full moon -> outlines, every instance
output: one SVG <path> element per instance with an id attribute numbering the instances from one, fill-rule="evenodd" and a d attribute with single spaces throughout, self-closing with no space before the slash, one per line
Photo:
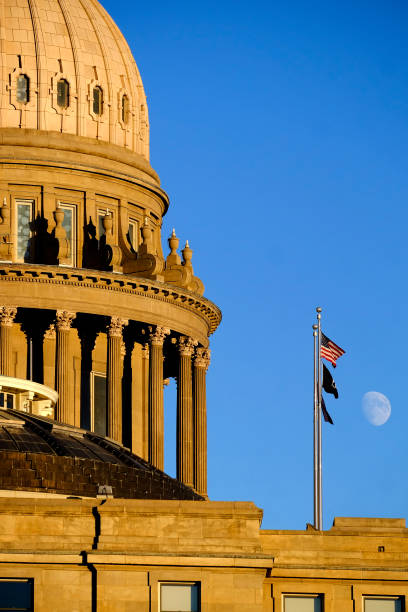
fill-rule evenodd
<path id="1" fill-rule="evenodd" d="M 381 426 L 387 422 L 391 414 L 391 406 L 390 402 L 386 396 L 376 391 L 371 391 L 366 393 L 365 393 L 362 399 L 362 409 L 365 417 L 373 426 Z"/>

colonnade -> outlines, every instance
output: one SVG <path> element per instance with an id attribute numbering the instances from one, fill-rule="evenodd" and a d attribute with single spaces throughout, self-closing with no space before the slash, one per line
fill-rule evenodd
<path id="1" fill-rule="evenodd" d="M 189 336 L 171 336 L 171 343 L 176 345 L 178 365 L 175 375 L 177 382 L 177 479 L 196 490 L 200 495 L 207 496 L 207 469 L 206 374 L 210 359 L 210 350 L 198 346 L 198 342 Z M 147 435 L 147 453 L 149 462 L 160 470 L 164 470 L 164 434 L 163 367 L 164 355 L 163 348 L 165 340 L 171 333 L 167 327 L 157 326 L 149 329 L 143 349 L 143 358 L 149 360 L 148 375 L 148 414 Z M 106 392 L 107 426 L 107 436 L 122 444 L 122 386 L 124 345 L 123 332 L 128 323 L 127 319 L 111 316 L 106 327 L 107 341 Z M 69 388 L 71 384 L 73 373 L 69 347 L 70 330 L 76 318 L 76 313 L 58 309 L 55 316 L 55 387 L 59 395 L 55 418 L 60 422 L 70 423 L 72 411 Z M 12 360 L 12 328 L 18 309 L 0 305 L 0 374 L 9 376 L 13 375 Z"/>

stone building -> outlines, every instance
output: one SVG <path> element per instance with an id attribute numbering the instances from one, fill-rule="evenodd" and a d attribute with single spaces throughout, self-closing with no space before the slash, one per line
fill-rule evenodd
<path id="1" fill-rule="evenodd" d="M 179 240 L 173 230 L 167 255 L 162 252 L 161 224 L 170 202 L 149 162 L 149 127 L 147 106 L 141 78 L 124 37 L 97 0 L 0 0 L 0 488 L 0 610 L 184 612 L 403 612 L 407 595 L 408 533 L 403 520 L 337 518 L 328 532 L 261 530 L 262 511 L 251 502 L 211 502 L 207 498 L 206 435 L 206 372 L 210 361 L 209 338 L 221 321 L 219 308 L 205 297 L 203 282 L 194 274 L 191 249 L 187 242 L 179 255 Z M 163 384 L 171 376 L 177 379 L 177 479 L 164 474 Z"/>

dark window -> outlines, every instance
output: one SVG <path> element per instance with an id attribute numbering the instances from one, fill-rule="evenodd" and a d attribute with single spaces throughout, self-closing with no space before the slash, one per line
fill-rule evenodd
<path id="1" fill-rule="evenodd" d="M 0 579 L 0 611 L 5 612 L 17 611 L 33 612 L 33 579 Z"/>
<path id="2" fill-rule="evenodd" d="M 64 79 L 60 79 L 57 84 L 57 103 L 59 107 L 63 108 L 67 108 L 69 105 L 69 83 Z"/>
<path id="3" fill-rule="evenodd" d="M 16 97 L 18 102 L 25 104 L 29 101 L 29 78 L 25 75 L 20 75 L 17 79 L 17 92 Z"/>
<path id="4" fill-rule="evenodd" d="M 93 431 L 101 435 L 106 436 L 107 434 L 107 422 L 106 399 L 106 376 L 102 375 L 103 374 L 92 373 L 93 382 L 92 397 L 93 421 Z"/>
<path id="5" fill-rule="evenodd" d="M 122 103 L 121 114 L 122 122 L 126 124 L 128 123 L 129 117 L 129 99 L 128 97 L 125 93 L 122 97 Z"/>
<path id="6" fill-rule="evenodd" d="M 93 88 L 93 110 L 94 114 L 98 115 L 102 115 L 103 109 L 103 92 L 101 87 L 98 86 Z"/>

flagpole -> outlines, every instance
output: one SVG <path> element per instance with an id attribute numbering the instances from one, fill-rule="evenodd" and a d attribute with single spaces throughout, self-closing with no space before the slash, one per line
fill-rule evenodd
<path id="1" fill-rule="evenodd" d="M 322 430 L 321 407 L 322 385 L 321 358 L 321 315 L 322 309 L 318 306 L 316 309 L 317 314 L 318 330 L 317 343 L 318 347 L 317 356 L 317 418 L 318 427 L 317 425 L 318 433 L 318 486 L 317 484 L 318 492 L 318 517 L 317 528 L 320 532 L 323 528 L 323 506 L 322 483 Z"/>
<path id="2" fill-rule="evenodd" d="M 318 518 L 319 514 L 318 497 L 318 413 L 317 390 L 317 335 L 318 325 L 314 324 L 313 326 L 314 346 L 314 382 L 313 386 L 314 398 L 314 416 L 313 420 L 314 428 L 314 443 L 313 448 L 314 458 L 314 468 L 313 472 L 314 476 L 314 525 L 315 529 L 318 529 Z"/>

